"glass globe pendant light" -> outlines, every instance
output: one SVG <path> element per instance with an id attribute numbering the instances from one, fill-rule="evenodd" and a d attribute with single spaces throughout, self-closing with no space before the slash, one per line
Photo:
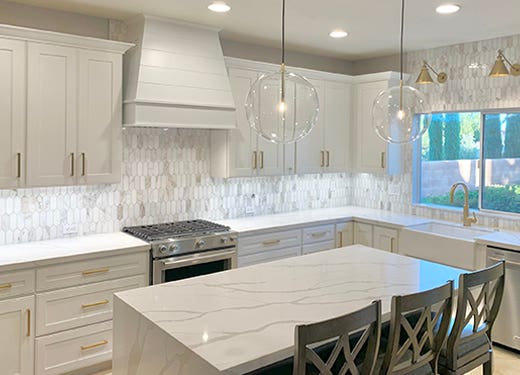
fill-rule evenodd
<path id="1" fill-rule="evenodd" d="M 281 144 L 293 143 L 300 140 L 312 131 L 317 122 L 319 113 L 319 100 L 315 87 L 305 78 L 295 73 L 287 71 L 285 64 L 285 0 L 282 0 L 282 14 L 281 63 L 279 71 L 268 74 L 264 74 L 254 81 L 249 89 L 246 99 L 245 108 L 248 121 L 251 127 L 263 138 L 271 142 Z"/>
<path id="2" fill-rule="evenodd" d="M 400 55 L 400 81 L 399 86 L 391 87 L 381 92 L 374 101 L 372 109 L 372 124 L 377 135 L 386 142 L 390 143 L 401 144 L 409 143 L 414 141 L 421 137 L 426 131 L 430 125 L 432 116 L 427 104 L 425 96 L 419 91 L 413 87 L 404 85 L 403 78 L 403 60 L 404 18 L 405 0 L 401 0 L 401 7 Z"/>

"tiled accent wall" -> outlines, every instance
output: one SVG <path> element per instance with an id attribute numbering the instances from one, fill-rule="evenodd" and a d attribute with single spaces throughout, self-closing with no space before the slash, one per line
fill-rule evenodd
<path id="1" fill-rule="evenodd" d="M 303 209 L 341 206 L 349 203 L 350 191 L 347 175 L 341 174 L 226 179 L 212 179 L 209 174 L 210 130 L 158 129 L 126 129 L 123 133 L 123 165 L 122 180 L 121 184 L 5 190 L 0 190 L 0 244 L 5 244 L 63 237 L 68 230 L 77 230 L 79 235 L 115 231 L 126 225 L 148 224 L 166 221 L 200 218 L 218 219 L 245 216 L 246 210 L 252 208 L 256 214 L 265 214 Z"/>
<path id="2" fill-rule="evenodd" d="M 498 49 L 503 49 L 506 56 L 513 62 L 520 62 L 520 35 L 506 37 L 408 53 L 405 62 L 407 72 L 411 74 L 411 78 L 415 80 L 425 59 L 438 71 L 445 71 L 450 78 L 446 84 L 421 85 L 417 88 L 426 95 L 432 111 L 446 111 L 520 107 L 520 77 L 490 78 L 488 74 L 496 58 Z M 412 175 L 411 171 L 412 159 L 411 145 L 405 153 L 406 173 L 400 176 L 381 176 L 362 174 L 351 175 L 352 197 L 352 204 L 388 210 L 401 213 L 414 214 L 443 220 L 460 221 L 460 211 L 417 206 L 412 205 Z M 479 224 L 505 229 L 520 231 L 520 219 L 510 215 L 496 215 L 485 213 L 479 213 Z M 388 194 L 388 190 L 394 184 L 399 185 L 397 196 Z"/>

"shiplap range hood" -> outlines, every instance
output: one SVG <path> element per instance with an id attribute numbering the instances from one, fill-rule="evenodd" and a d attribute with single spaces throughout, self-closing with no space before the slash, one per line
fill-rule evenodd
<path id="1" fill-rule="evenodd" d="M 235 128 L 235 107 L 217 29 L 142 14 L 128 21 L 124 39 L 135 43 L 136 47 L 126 54 L 124 62 L 124 126 L 224 129 Z"/>

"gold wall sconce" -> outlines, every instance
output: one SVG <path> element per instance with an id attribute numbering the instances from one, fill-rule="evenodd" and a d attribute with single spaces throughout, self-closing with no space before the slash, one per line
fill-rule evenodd
<path id="1" fill-rule="evenodd" d="M 430 70 L 435 74 L 438 83 L 442 84 L 446 82 L 448 78 L 447 74 L 443 72 L 439 72 L 435 71 L 432 66 L 425 61 L 423 61 L 423 65 L 416 81 L 417 84 L 429 84 L 434 83 L 434 82 L 430 74 Z"/>
<path id="2" fill-rule="evenodd" d="M 513 64 L 507 59 L 502 50 L 498 50 L 497 58 L 489 74 L 490 77 L 502 77 L 511 75 L 516 76 L 520 76 L 520 64 Z M 512 71 L 509 71 L 505 63 L 507 63 L 510 67 Z"/>

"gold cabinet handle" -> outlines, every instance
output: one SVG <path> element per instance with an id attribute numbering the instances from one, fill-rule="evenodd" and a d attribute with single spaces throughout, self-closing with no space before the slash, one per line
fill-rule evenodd
<path id="1" fill-rule="evenodd" d="M 319 237 L 323 236 L 327 234 L 327 232 L 319 232 L 315 233 L 312 233 L 311 236 L 314 237 Z"/>
<path id="2" fill-rule="evenodd" d="M 393 252 L 394 252 L 394 242 L 395 238 L 393 237 L 391 237 L 390 240 L 390 251 Z"/>
<path id="3" fill-rule="evenodd" d="M 80 175 L 85 176 L 86 174 L 86 158 L 85 153 L 81 153 L 82 161 L 82 174 Z"/>
<path id="4" fill-rule="evenodd" d="M 383 170 L 386 166 L 386 152 L 381 152 L 381 168 L 383 168 Z"/>
<path id="5" fill-rule="evenodd" d="M 17 155 L 17 178 L 21 178 L 22 174 L 21 166 L 22 162 L 22 156 L 20 152 L 18 152 Z"/>
<path id="6" fill-rule="evenodd" d="M 264 152 L 262 151 L 260 151 L 260 169 L 263 169 L 264 167 Z"/>
<path id="7" fill-rule="evenodd" d="M 275 239 L 277 240 L 264 241 L 262 244 L 266 246 L 273 245 L 277 244 L 281 242 L 279 239 Z"/>
<path id="8" fill-rule="evenodd" d="M 103 300 L 98 302 L 96 302 L 87 304 L 83 304 L 80 306 L 84 309 L 108 304 L 110 302 L 106 299 Z"/>
<path id="9" fill-rule="evenodd" d="M 253 169 L 257 169 L 257 151 L 253 151 L 252 154 L 252 165 Z"/>
<path id="10" fill-rule="evenodd" d="M 325 153 L 324 151 L 320 151 L 321 153 L 321 162 L 320 166 L 323 167 L 325 166 Z"/>
<path id="11" fill-rule="evenodd" d="M 103 341 L 89 345 L 83 346 L 80 347 L 82 351 L 88 350 L 103 346 L 108 344 L 108 342 L 107 340 L 103 340 Z"/>
<path id="12" fill-rule="evenodd" d="M 330 152 L 328 151 L 326 151 L 326 157 L 327 155 L 326 161 L 327 159 L 326 163 L 326 167 L 329 167 L 330 165 Z"/>
<path id="13" fill-rule="evenodd" d="M 8 289 L 12 288 L 12 284 L 11 283 L 8 283 L 0 285 L 0 290 L 3 289 Z"/>
<path id="14" fill-rule="evenodd" d="M 83 277 L 84 276 L 88 276 L 101 273 L 105 273 L 109 272 L 110 269 L 107 267 L 108 268 L 103 268 L 91 270 L 87 270 L 82 272 Z"/>
<path id="15" fill-rule="evenodd" d="M 75 154 L 73 153 L 71 153 L 71 172 L 70 176 L 74 176 L 75 172 Z"/>
<path id="16" fill-rule="evenodd" d="M 30 337 L 31 333 L 31 310 L 29 309 L 26 310 L 27 314 L 27 334 L 26 332 L 27 337 Z"/>

